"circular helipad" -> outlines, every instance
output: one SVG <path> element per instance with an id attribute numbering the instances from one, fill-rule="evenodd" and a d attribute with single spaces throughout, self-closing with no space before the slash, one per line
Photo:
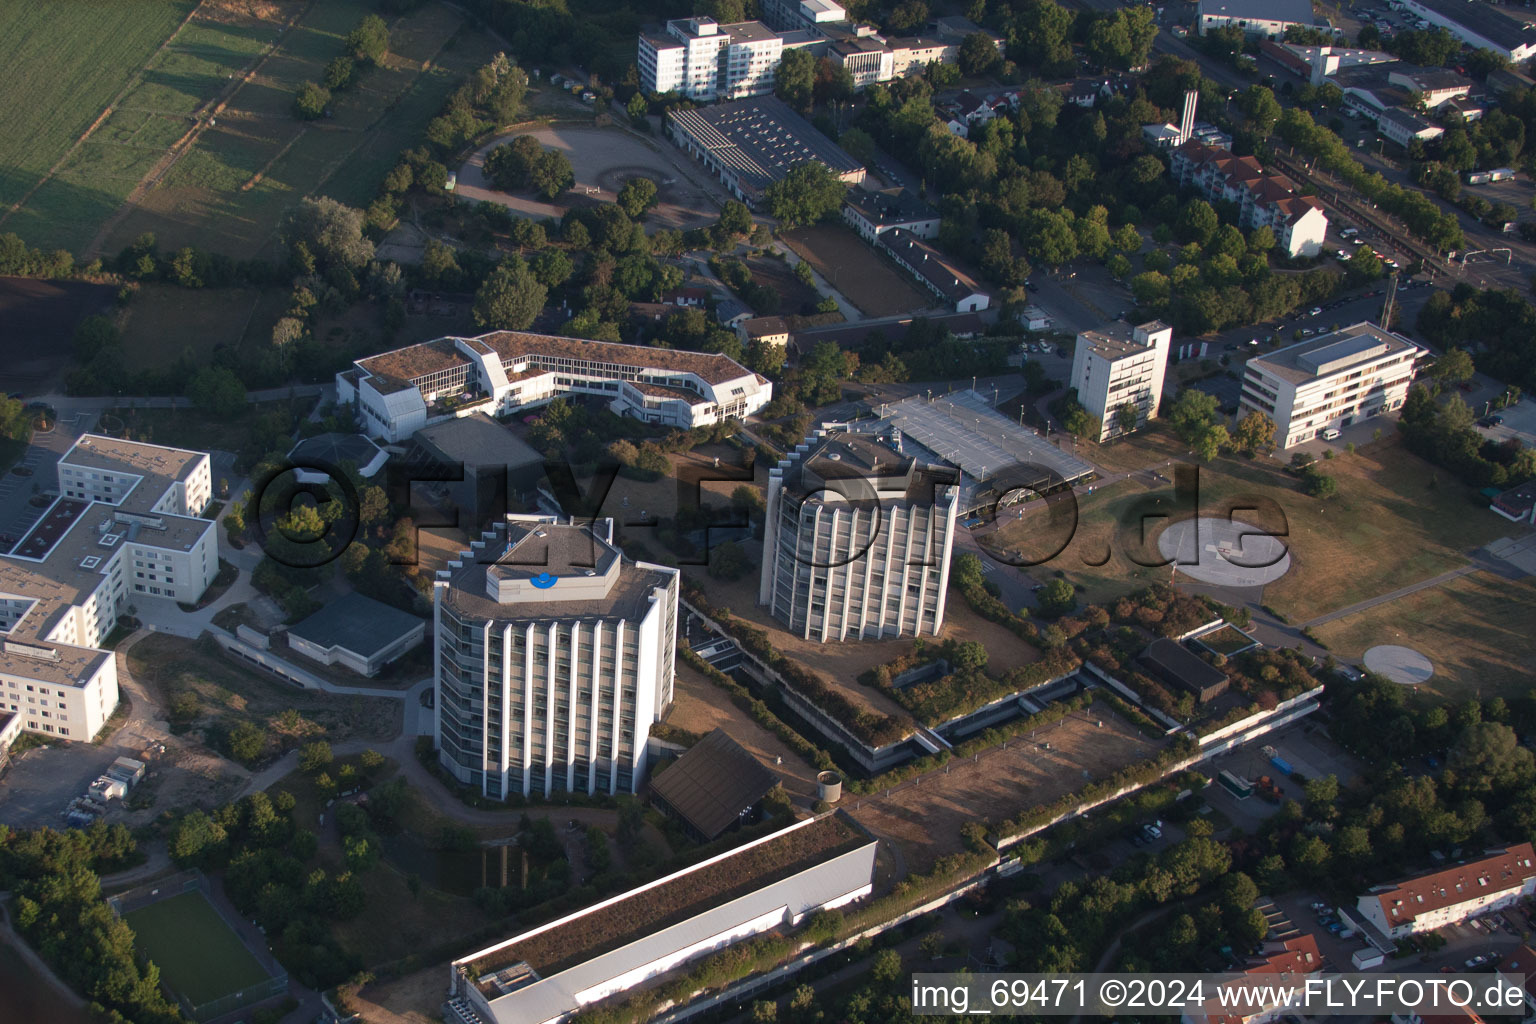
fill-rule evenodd
<path id="1" fill-rule="evenodd" d="M 1269 535 L 1259 528 L 1235 520 L 1207 517 L 1201 517 L 1172 523 L 1157 537 L 1160 555 L 1172 561 L 1178 573 L 1211 585 L 1237 587 L 1261 586 L 1278 580 L 1290 570 L 1291 560 L 1287 547 L 1281 538 Z"/>
<path id="2" fill-rule="evenodd" d="M 1367 669 L 1399 684 L 1414 685 L 1423 683 L 1434 675 L 1433 663 L 1425 656 L 1412 648 L 1396 645 L 1380 645 L 1371 648 L 1365 652 L 1363 660 Z"/>

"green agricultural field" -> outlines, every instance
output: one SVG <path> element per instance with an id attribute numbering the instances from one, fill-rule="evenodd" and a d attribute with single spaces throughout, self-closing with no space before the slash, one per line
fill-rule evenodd
<path id="1" fill-rule="evenodd" d="M 222 919 L 201 892 L 193 891 L 150 904 L 123 916 L 134 931 L 141 951 L 159 967 L 166 985 L 197 1007 L 267 980 L 269 974 Z"/>
<path id="2" fill-rule="evenodd" d="M 402 151 L 420 143 L 425 126 L 466 74 L 489 60 L 496 47 L 481 34 L 462 32 L 464 18 L 446 6 L 428 5 L 390 22 L 391 51 L 381 67 L 363 73 L 352 87 L 333 96 L 331 117 L 307 125 L 290 115 L 294 92 L 306 80 L 321 80 L 325 63 L 341 52 L 344 37 L 362 17 L 377 10 L 368 0 L 320 0 L 226 101 L 215 126 L 204 131 L 170 171 L 107 234 L 101 247 L 107 255 L 118 251 L 143 232 L 154 232 L 163 250 L 191 244 L 241 258 L 264 253 L 284 212 L 306 195 L 328 194 L 354 205 L 366 205 Z"/>
<path id="3" fill-rule="evenodd" d="M 15 231 L 35 245 L 71 247 L 80 242 L 92 217 L 115 206 L 116 182 L 98 182 L 86 177 L 44 187 L 50 192 L 12 213 L 12 207 L 31 193 L 115 99 L 121 96 L 196 4 L 190 0 L 79 0 L 66 4 L 42 4 L 27 0 L 0 0 L 0 23 L 7 28 L 0 36 L 0 230 Z"/>

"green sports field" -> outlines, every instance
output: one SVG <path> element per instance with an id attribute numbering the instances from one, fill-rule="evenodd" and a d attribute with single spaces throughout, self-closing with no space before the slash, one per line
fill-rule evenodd
<path id="1" fill-rule="evenodd" d="M 267 980 L 269 974 L 242 943 L 238 936 L 227 926 L 201 892 L 192 891 L 154 903 L 125 914 L 124 919 L 135 932 L 139 949 L 160 968 L 161 976 L 168 986 L 196 1007 Z"/>

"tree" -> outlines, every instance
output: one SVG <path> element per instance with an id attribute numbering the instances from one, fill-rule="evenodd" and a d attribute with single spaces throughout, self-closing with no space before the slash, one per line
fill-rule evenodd
<path id="1" fill-rule="evenodd" d="M 280 232 L 284 242 L 292 251 L 300 245 L 326 266 L 336 266 L 360 273 L 374 256 L 374 245 L 364 234 L 365 222 L 364 214 L 327 197 L 318 199 L 305 198 L 285 218 Z"/>
<path id="2" fill-rule="evenodd" d="M 626 182 L 617 195 L 617 204 L 632 218 L 638 218 L 657 203 L 658 191 L 655 182 L 643 177 L 637 177 Z"/>
<path id="3" fill-rule="evenodd" d="M 226 830 L 218 821 L 199 810 L 193 810 L 184 816 L 174 827 L 168 845 L 168 852 L 177 865 L 184 868 L 212 865 L 222 853 L 227 837 Z"/>
<path id="4" fill-rule="evenodd" d="M 1065 615 L 1076 606 L 1076 597 L 1075 588 L 1066 579 L 1058 578 L 1050 581 L 1038 592 L 1037 597 L 1041 614 L 1052 617 Z"/>
<path id="5" fill-rule="evenodd" d="M 1187 243 L 1192 242 L 1203 247 L 1208 243 L 1219 225 L 1219 220 L 1215 211 L 1209 202 L 1202 199 L 1193 199 L 1186 203 L 1179 215 L 1175 227 L 1176 236 L 1182 241 Z"/>
<path id="6" fill-rule="evenodd" d="M 301 120 L 314 120 L 323 116 L 331 98 L 330 91 L 317 83 L 306 81 L 300 85 L 295 95 L 293 107 L 294 115 Z"/>
<path id="7" fill-rule="evenodd" d="M 527 187 L 531 170 L 542 149 L 537 139 L 530 135 L 515 136 L 510 142 L 493 148 L 485 157 L 483 167 L 484 173 L 500 191 L 514 191 Z"/>
<path id="8" fill-rule="evenodd" d="M 369 14 L 363 18 L 347 37 L 345 43 L 348 52 L 354 59 L 372 64 L 378 64 L 388 52 L 390 40 L 388 28 L 383 19 L 376 14 Z"/>
<path id="9" fill-rule="evenodd" d="M 335 91 L 344 89 L 352 82 L 355 71 L 355 64 L 352 58 L 345 55 L 341 55 L 334 58 L 326 65 L 323 84 L 326 89 Z"/>
<path id="10" fill-rule="evenodd" d="M 192 378 L 187 385 L 187 395 L 197 407 L 220 419 L 229 419 L 243 411 L 246 405 L 246 392 L 238 377 L 230 370 L 224 367 L 203 366 Z"/>
<path id="11" fill-rule="evenodd" d="M 752 567 L 739 543 L 731 541 L 711 546 L 707 571 L 711 577 L 729 582 L 738 579 Z"/>
<path id="12" fill-rule="evenodd" d="M 1303 474 L 1303 484 L 1305 493 L 1314 498 L 1324 499 L 1336 495 L 1337 491 L 1337 482 L 1332 476 L 1322 472 L 1314 466 L 1306 468 Z"/>
<path id="13" fill-rule="evenodd" d="M 775 94 L 786 103 L 801 113 L 809 112 L 813 102 L 813 93 L 816 60 L 808 49 L 797 48 L 785 50 L 775 73 L 774 86 Z"/>
<path id="14" fill-rule="evenodd" d="M 963 74 L 968 77 L 984 77 L 992 74 L 1002 64 L 1002 57 L 995 42 L 987 33 L 975 32 L 965 37 L 961 44 L 958 57 L 959 65 Z"/>
<path id="15" fill-rule="evenodd" d="M 875 140 L 867 131 L 857 127 L 851 127 L 842 133 L 838 139 L 839 145 L 859 162 L 868 165 L 876 159 L 877 147 Z"/>
<path id="16" fill-rule="evenodd" d="M 544 150 L 534 161 L 529 171 L 528 180 L 535 192 L 542 198 L 550 200 L 574 183 L 574 171 L 567 157 L 560 150 Z"/>
<path id="17" fill-rule="evenodd" d="M 1509 725 L 1495 722 L 1478 722 L 1466 726 L 1449 752 L 1448 766 L 1463 784 L 1474 790 L 1485 791 L 1496 788 L 1506 790 L 1529 785 L 1535 772 L 1532 752 L 1520 745 L 1517 735 Z"/>
<path id="18" fill-rule="evenodd" d="M 1215 396 L 1189 388 L 1180 392 L 1168 412 L 1168 417 L 1176 434 L 1187 443 L 1194 444 L 1215 420 L 1218 409 L 1218 402 Z"/>
<path id="19" fill-rule="evenodd" d="M 1238 104 L 1248 120 L 1255 133 L 1262 138 L 1268 137 L 1273 130 L 1283 111 L 1272 90 L 1263 85 L 1256 84 L 1251 86 L 1239 96 Z"/>
<path id="20" fill-rule="evenodd" d="M 792 167 L 784 177 L 765 187 L 764 198 L 768 212 L 788 228 L 816 223 L 838 212 L 847 187 L 826 165 L 816 161 L 804 161 Z"/>
<path id="21" fill-rule="evenodd" d="M 1272 448 L 1276 426 L 1270 417 L 1258 410 L 1251 410 L 1238 423 L 1232 440 L 1239 450 L 1250 455 L 1256 451 Z"/>
<path id="22" fill-rule="evenodd" d="M 243 764 L 249 765 L 259 757 L 265 745 L 266 737 L 265 732 L 250 722 L 240 722 L 228 734 L 228 745 L 231 757 Z"/>
<path id="23" fill-rule="evenodd" d="M 1133 402 L 1126 402 L 1116 408 L 1114 415 L 1116 428 L 1122 433 L 1129 433 L 1135 430 L 1140 420 L 1140 408 Z"/>
<path id="24" fill-rule="evenodd" d="M 1194 443 L 1194 451 L 1197 457 L 1206 462 L 1214 460 L 1224 448 L 1228 447 L 1230 443 L 1230 437 L 1227 428 L 1221 424 L 1213 424 L 1206 427 Z"/>
<path id="25" fill-rule="evenodd" d="M 299 764 L 300 770 L 308 774 L 312 774 L 330 765 L 334 759 L 330 743 L 322 740 L 317 740 L 309 743 L 300 749 Z"/>
<path id="26" fill-rule="evenodd" d="M 732 199 L 724 203 L 716 226 L 718 230 L 729 238 L 748 234 L 752 231 L 753 223 L 750 211 L 746 205 L 739 201 Z"/>
<path id="27" fill-rule="evenodd" d="M 473 310 L 473 318 L 478 326 L 493 330 L 523 330 L 531 325 L 545 303 L 547 291 L 520 258 L 514 257 L 504 261 L 493 270 L 477 292 Z"/>
<path id="28" fill-rule="evenodd" d="M 1473 377 L 1475 369 L 1471 356 L 1462 348 L 1450 348 L 1437 359 L 1430 370 L 1430 377 L 1444 385 L 1453 386 L 1469 380 Z"/>

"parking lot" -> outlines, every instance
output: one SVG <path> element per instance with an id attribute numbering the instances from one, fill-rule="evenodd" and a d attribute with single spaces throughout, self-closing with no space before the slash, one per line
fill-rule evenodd
<path id="1" fill-rule="evenodd" d="M 81 743 L 72 743 L 64 746 L 35 748 L 20 755 L 6 772 L 0 790 L 0 824 L 24 828 L 44 826 L 63 827 L 63 811 L 71 801 L 85 793 L 90 784 L 103 773 L 122 752 L 111 745 L 97 746 Z"/>

